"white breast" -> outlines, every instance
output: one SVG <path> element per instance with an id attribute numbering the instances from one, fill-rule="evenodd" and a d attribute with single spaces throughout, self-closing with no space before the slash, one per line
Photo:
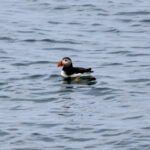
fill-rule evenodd
<path id="1" fill-rule="evenodd" d="M 80 76 L 81 77 L 90 76 L 90 73 L 78 73 L 70 75 L 71 76 L 66 75 L 64 71 L 62 69 L 61 74 L 62 76 L 66 78 L 71 77 L 76 77 Z"/>
<path id="2" fill-rule="evenodd" d="M 69 77 L 68 74 L 67 76 L 63 70 L 61 72 L 61 76 L 65 77 L 65 78 Z"/>

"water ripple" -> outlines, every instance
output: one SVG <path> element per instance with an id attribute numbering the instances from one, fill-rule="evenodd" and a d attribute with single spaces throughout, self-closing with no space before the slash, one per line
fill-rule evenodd
<path id="1" fill-rule="evenodd" d="M 79 44 L 81 43 L 69 40 L 62 40 L 64 41 L 50 39 L 43 39 L 39 40 L 33 39 L 26 39 L 21 41 L 26 42 L 33 42 L 31 43 L 36 42 L 43 42 L 56 43 L 61 43 L 66 44 L 64 43 L 69 44 Z"/>
<path id="2" fill-rule="evenodd" d="M 0 104 L 0 137 L 1 135 L 0 144 L 2 150 L 20 150 L 89 150 L 96 150 L 100 149 L 115 150 L 149 150 L 150 146 L 149 142 L 150 136 L 149 118 L 150 110 L 149 92 L 150 80 L 150 53 L 149 28 L 150 2 L 145 0 L 134 0 L 118 1 L 112 0 L 92 1 L 58 0 L 54 1 L 30 0 L 21 1 L 1 0 L 0 11 L 0 28 Z M 66 56 L 71 57 L 73 61 L 73 65 L 78 67 L 91 67 L 93 71 L 92 76 L 96 77 L 96 81 L 92 81 L 85 78 L 80 78 L 80 82 L 76 83 L 75 79 L 70 80 L 62 78 L 60 74 L 61 69 L 57 68 L 57 62 Z"/>
<path id="3" fill-rule="evenodd" d="M 127 16 L 131 16 L 134 15 L 132 16 L 137 15 L 149 15 L 150 13 L 150 12 L 146 11 L 134 11 L 130 12 L 119 12 L 114 15 L 122 15 Z"/>
<path id="4" fill-rule="evenodd" d="M 25 62 L 14 63 L 11 65 L 18 66 L 28 66 L 32 65 L 45 64 L 55 64 L 57 62 L 47 61 L 41 60 L 43 61 L 39 61 Z"/>
<path id="5" fill-rule="evenodd" d="M 125 82 L 130 83 L 144 83 L 142 82 L 146 83 L 144 82 L 150 82 L 150 79 L 146 78 L 142 78 L 144 79 L 135 79 L 125 80 Z"/>

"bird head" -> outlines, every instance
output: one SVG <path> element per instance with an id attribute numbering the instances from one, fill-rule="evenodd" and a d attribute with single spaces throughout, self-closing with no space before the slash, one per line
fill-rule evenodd
<path id="1" fill-rule="evenodd" d="M 68 57 L 64 57 L 63 59 L 58 62 L 57 66 L 60 67 L 71 67 L 72 65 L 72 60 Z"/>

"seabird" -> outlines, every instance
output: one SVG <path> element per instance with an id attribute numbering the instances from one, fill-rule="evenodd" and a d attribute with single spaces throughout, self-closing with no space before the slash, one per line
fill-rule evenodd
<path id="1" fill-rule="evenodd" d="M 77 82 L 78 82 L 80 77 L 87 77 L 91 79 L 91 80 L 95 80 L 97 79 L 89 74 L 93 72 L 91 69 L 92 68 L 85 68 L 77 67 L 73 67 L 72 60 L 68 57 L 64 57 L 63 59 L 58 62 L 57 66 L 59 67 L 63 67 L 62 72 L 61 70 L 61 75 L 65 78 L 70 78 L 75 77 Z"/>

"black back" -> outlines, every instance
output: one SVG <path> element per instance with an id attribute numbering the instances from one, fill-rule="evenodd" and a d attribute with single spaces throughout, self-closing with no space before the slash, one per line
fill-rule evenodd
<path id="1" fill-rule="evenodd" d="M 94 72 L 90 69 L 92 68 L 87 68 L 75 67 L 69 66 L 71 67 L 63 67 L 63 71 L 68 75 L 70 75 L 78 73 L 89 73 Z"/>

